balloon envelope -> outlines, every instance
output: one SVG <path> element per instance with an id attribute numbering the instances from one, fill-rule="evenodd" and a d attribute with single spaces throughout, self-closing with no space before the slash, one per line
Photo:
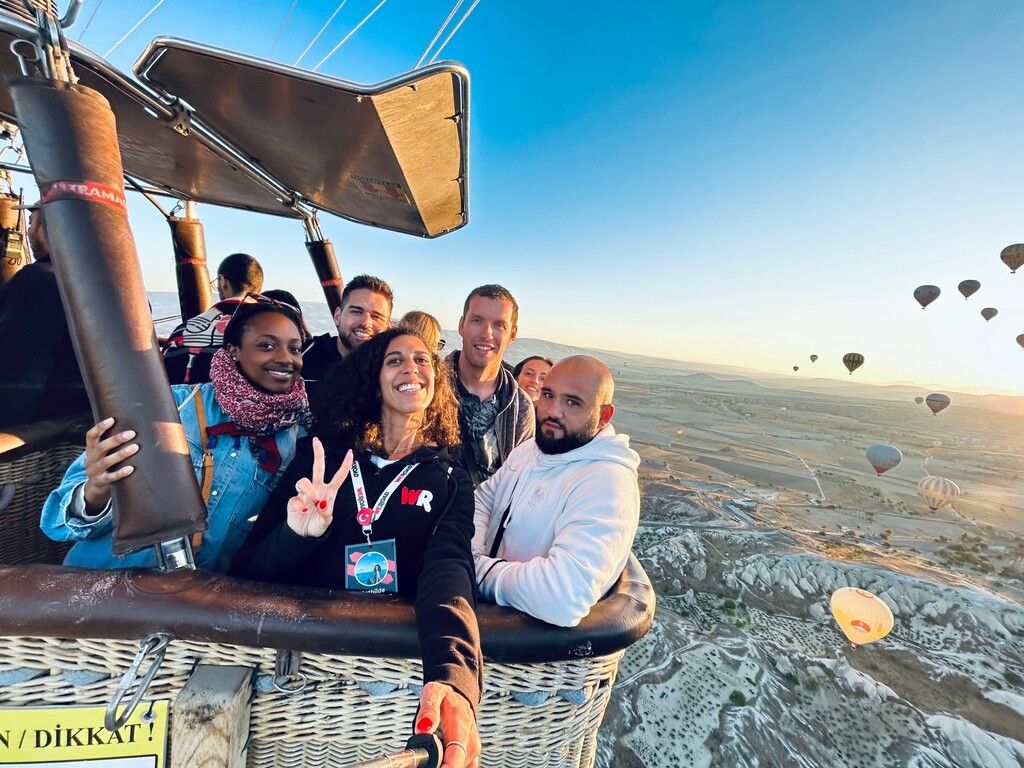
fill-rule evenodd
<path id="1" fill-rule="evenodd" d="M 990 320 L 998 314 L 998 310 L 996 308 L 988 307 L 981 310 L 981 314 L 986 321 Z"/>
<path id="2" fill-rule="evenodd" d="M 818 354 L 813 354 L 809 356 L 812 363 L 816 362 L 818 358 Z"/>
<path id="3" fill-rule="evenodd" d="M 936 299 L 940 296 L 941 291 L 938 286 L 930 285 L 923 285 L 914 290 L 914 297 L 923 308 L 925 308 Z"/>
<path id="4" fill-rule="evenodd" d="M 847 353 L 842 359 L 844 364 L 851 374 L 864 363 L 864 356 L 858 353 Z"/>
<path id="5" fill-rule="evenodd" d="M 933 393 L 928 395 L 925 401 L 930 410 L 936 415 L 949 406 L 951 402 L 949 397 L 940 393 Z"/>
<path id="6" fill-rule="evenodd" d="M 896 448 L 892 446 L 884 444 L 874 444 L 869 447 L 866 452 L 866 457 L 878 475 L 880 475 L 898 465 L 902 459 L 902 453 Z"/>
<path id="7" fill-rule="evenodd" d="M 933 475 L 928 475 L 921 480 L 918 485 L 918 493 L 926 502 L 931 510 L 934 511 L 948 504 L 952 504 L 960 494 L 960 489 L 954 482 L 945 478 Z"/>
<path id="8" fill-rule="evenodd" d="M 914 398 L 916 404 L 921 404 L 924 402 L 925 398 L 920 396 L 918 396 Z"/>
<path id="9" fill-rule="evenodd" d="M 1000 257 L 1003 262 L 1010 268 L 1012 273 L 1015 273 L 1017 269 L 1024 265 L 1024 244 L 1015 244 L 1005 247 L 1002 251 Z"/>
<path id="10" fill-rule="evenodd" d="M 866 644 L 883 638 L 890 633 L 894 624 L 894 618 L 891 610 L 885 602 L 875 595 L 865 590 L 849 587 L 844 587 L 834 592 L 829 602 L 832 614 L 840 628 L 851 642 L 858 645 Z"/>
<path id="11" fill-rule="evenodd" d="M 1024 348 L 1024 334 L 1019 334 L 1016 338 L 1017 343 L 1023 348 Z"/>
<path id="12" fill-rule="evenodd" d="M 980 281 L 969 279 L 959 282 L 958 289 L 965 298 L 965 300 L 979 290 L 981 286 Z"/>
<path id="13" fill-rule="evenodd" d="M 795 372 L 799 371 L 799 366 L 793 366 L 793 371 Z"/>

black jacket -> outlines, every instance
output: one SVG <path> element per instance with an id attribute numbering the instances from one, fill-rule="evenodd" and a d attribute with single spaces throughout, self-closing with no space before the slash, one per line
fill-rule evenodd
<path id="1" fill-rule="evenodd" d="M 378 469 L 364 452 L 358 458 L 370 504 L 407 463 L 420 463 L 390 498 L 380 518 L 373 525 L 373 541 L 395 539 L 399 595 L 415 600 L 425 682 L 438 681 L 451 685 L 476 708 L 481 690 L 482 659 L 475 610 L 475 569 L 471 549 L 474 509 L 473 485 L 463 470 L 454 465 L 445 450 L 422 448 L 405 459 Z M 341 487 L 336 498 L 332 524 L 321 538 L 301 538 L 288 527 L 286 506 L 300 477 L 310 477 L 313 461 L 311 440 L 307 438 L 298 442 L 295 456 L 258 517 L 245 543 L 235 556 L 230 571 L 234 575 L 272 582 L 344 589 L 345 585 L 344 547 L 367 542 L 355 517 L 357 509 L 350 477 Z M 326 478 L 333 477 L 344 457 L 344 452 L 327 449 L 325 458 Z M 430 511 L 412 501 L 416 490 L 431 492 Z"/>

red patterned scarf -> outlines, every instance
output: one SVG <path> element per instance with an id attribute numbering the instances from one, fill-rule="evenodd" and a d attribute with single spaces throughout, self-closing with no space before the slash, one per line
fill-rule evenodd
<path id="1" fill-rule="evenodd" d="M 272 394 L 257 389 L 241 372 L 236 363 L 232 361 L 226 350 L 222 348 L 213 355 L 210 368 L 210 378 L 213 385 L 216 401 L 243 434 L 255 436 L 268 436 L 293 425 L 310 426 L 311 418 L 303 379 L 298 376 L 286 393 Z"/>

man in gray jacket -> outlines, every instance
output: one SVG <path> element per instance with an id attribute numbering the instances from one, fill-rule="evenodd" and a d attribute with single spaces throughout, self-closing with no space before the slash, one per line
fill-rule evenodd
<path id="1" fill-rule="evenodd" d="M 530 398 L 517 384 L 510 367 L 503 363 L 504 352 L 517 335 L 518 306 L 510 291 L 499 285 L 485 285 L 475 288 L 467 297 L 458 327 L 462 342 L 462 350 L 453 352 L 449 359 L 460 404 L 460 426 L 463 444 L 461 462 L 473 480 L 474 485 L 479 485 L 496 471 L 515 447 L 535 434 L 534 408 Z"/>

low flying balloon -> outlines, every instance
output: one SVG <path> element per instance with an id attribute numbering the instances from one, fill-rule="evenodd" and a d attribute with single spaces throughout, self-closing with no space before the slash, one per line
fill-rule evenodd
<path id="1" fill-rule="evenodd" d="M 941 290 L 938 286 L 930 285 L 923 285 L 915 289 L 913 295 L 923 309 L 939 297 Z"/>
<path id="2" fill-rule="evenodd" d="M 963 296 L 967 299 L 980 289 L 981 285 L 979 281 L 970 279 L 959 282 L 958 289 Z"/>
<path id="3" fill-rule="evenodd" d="M 1003 262 L 1011 269 L 1011 273 L 1015 273 L 1017 269 L 1024 265 L 1024 244 L 1015 244 L 1005 247 L 1002 251 L 1000 257 Z"/>
<path id="4" fill-rule="evenodd" d="M 818 354 L 813 354 L 809 356 L 812 363 L 816 362 L 818 358 Z"/>
<path id="5" fill-rule="evenodd" d="M 680 428 L 676 430 L 676 434 L 677 436 L 681 436 L 684 435 L 684 429 Z"/>
<path id="6" fill-rule="evenodd" d="M 927 475 L 919 482 L 917 490 L 919 494 L 926 502 L 932 511 L 953 503 L 960 494 L 960 489 L 954 482 L 945 478 L 933 475 Z"/>
<path id="7" fill-rule="evenodd" d="M 981 310 L 981 314 L 986 321 L 989 321 L 998 314 L 998 310 L 996 308 L 988 307 Z"/>
<path id="8" fill-rule="evenodd" d="M 916 404 L 920 404 L 924 403 L 925 399 L 924 397 L 918 396 L 914 398 Z"/>
<path id="9" fill-rule="evenodd" d="M 799 366 L 793 366 L 793 371 L 795 372 L 799 371 Z"/>
<path id="10" fill-rule="evenodd" d="M 871 592 L 853 587 L 844 587 L 834 592 L 829 600 L 832 614 L 840 628 L 852 644 L 862 645 L 882 639 L 890 633 L 894 625 L 894 618 L 891 610 L 885 602 Z"/>
<path id="11" fill-rule="evenodd" d="M 932 393 L 926 397 L 925 401 L 930 410 L 936 415 L 950 405 L 950 398 L 944 394 L 938 393 Z"/>
<path id="12" fill-rule="evenodd" d="M 902 459 L 902 453 L 896 448 L 892 446 L 884 444 L 874 444 L 869 447 L 866 452 L 866 457 L 879 476 L 887 471 L 892 469 L 900 463 Z"/>
<path id="13" fill-rule="evenodd" d="M 942 447 L 942 443 L 941 441 L 936 439 L 932 441 L 931 446 L 934 448 L 940 448 Z"/>
<path id="14" fill-rule="evenodd" d="M 865 360 L 864 356 L 858 353 L 847 353 L 842 359 L 844 364 L 851 374 L 863 364 Z"/>

